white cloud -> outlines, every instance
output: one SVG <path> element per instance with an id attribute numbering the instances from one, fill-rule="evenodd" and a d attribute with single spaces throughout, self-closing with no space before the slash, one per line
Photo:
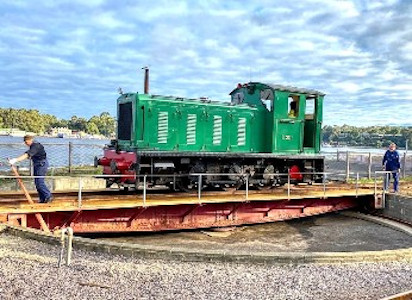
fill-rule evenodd
<path id="1" fill-rule="evenodd" d="M 221 52 L 222 54 L 233 58 L 234 57 L 240 57 L 241 53 L 241 50 L 237 47 L 232 44 L 228 44 L 226 45 L 222 45 L 221 48 Z"/>
<path id="2" fill-rule="evenodd" d="M 61 69 L 62 68 L 72 69 L 73 65 L 74 64 L 66 60 L 56 57 L 47 57 L 45 56 L 40 58 L 47 66 L 48 68 L 51 66 Z"/>
<path id="3" fill-rule="evenodd" d="M 391 91 L 400 91 L 405 92 L 409 94 L 411 94 L 412 92 L 412 80 L 408 81 L 410 82 L 396 84 L 392 85 L 391 85 L 387 87 L 386 88 Z M 412 98 L 408 99 L 412 101 Z"/>
<path id="4" fill-rule="evenodd" d="M 354 70 L 350 70 L 348 73 L 349 76 L 358 77 L 364 77 L 368 75 L 368 70 L 364 69 L 356 69 Z"/>
<path id="5" fill-rule="evenodd" d="M 137 38 L 134 35 L 130 34 L 115 34 L 117 35 L 112 35 L 111 38 L 118 43 L 126 43 L 134 41 Z"/>
<path id="6" fill-rule="evenodd" d="M 353 82 L 343 81 L 342 82 L 338 82 L 332 83 L 332 86 L 338 91 L 346 93 L 351 94 L 357 93 L 361 88 L 362 87 L 358 84 Z"/>
<path id="7" fill-rule="evenodd" d="M 358 11 L 354 2 L 349 0 L 343 0 L 339 1 L 328 1 L 329 5 L 334 7 L 335 9 L 341 13 L 343 17 L 357 17 L 360 15 Z"/>
<path id="8" fill-rule="evenodd" d="M 264 40 L 264 42 L 268 45 L 278 45 L 283 43 L 284 41 L 285 40 L 280 37 L 270 37 Z"/>
<path id="9" fill-rule="evenodd" d="M 303 50 L 308 50 L 312 51 L 316 49 L 316 45 L 313 42 L 309 41 L 298 41 L 297 44 L 298 47 Z"/>
<path id="10" fill-rule="evenodd" d="M 128 9 L 134 14 L 137 14 L 137 16 L 146 22 L 157 21 L 158 19 L 175 17 L 180 16 L 182 17 L 191 13 L 190 9 L 188 8 L 188 4 L 184 1 L 158 1 L 154 3 L 146 1 L 139 1 L 141 2 Z"/>
<path id="11" fill-rule="evenodd" d="M 237 18 L 241 18 L 247 14 L 247 11 L 243 10 L 235 9 L 222 9 L 220 10 L 212 9 L 210 12 L 211 15 L 221 17 L 230 19 Z"/>
<path id="12" fill-rule="evenodd" d="M 116 17 L 110 12 L 103 12 L 92 16 L 93 24 L 97 25 L 99 27 L 105 27 L 111 29 L 113 29 L 121 27 L 125 25 L 126 24 L 122 21 L 122 18 Z"/>
<path id="13" fill-rule="evenodd" d="M 86 0 L 88 1 L 80 0 L 67 0 L 68 3 L 74 3 L 78 5 L 88 6 L 91 7 L 99 7 L 106 3 L 106 0 Z"/>

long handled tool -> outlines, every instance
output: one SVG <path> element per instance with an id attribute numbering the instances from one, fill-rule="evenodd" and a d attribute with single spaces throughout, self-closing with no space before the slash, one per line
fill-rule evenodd
<path id="1" fill-rule="evenodd" d="M 24 193 L 26 197 L 26 198 L 30 204 L 34 204 L 34 202 L 31 197 L 24 185 L 22 180 L 15 166 L 11 165 L 11 168 L 13 172 L 20 187 Z M 44 232 L 50 232 L 50 230 L 47 225 L 42 216 L 40 213 L 36 213 L 35 216 Z"/>

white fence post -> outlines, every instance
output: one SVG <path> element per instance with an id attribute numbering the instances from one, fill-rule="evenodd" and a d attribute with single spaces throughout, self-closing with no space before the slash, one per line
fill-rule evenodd
<path id="1" fill-rule="evenodd" d="M 402 178 L 405 178 L 406 176 L 406 170 L 407 166 L 406 165 L 407 159 L 407 155 L 406 151 L 405 151 L 403 159 L 403 163 L 402 174 Z"/>
<path id="2" fill-rule="evenodd" d="M 356 175 L 356 198 L 358 198 L 358 193 L 359 179 L 359 172 L 357 172 Z"/>
<path id="3" fill-rule="evenodd" d="M 71 262 L 72 253 L 73 237 L 73 229 L 70 227 L 66 227 L 68 228 L 63 228 L 61 232 L 61 250 L 58 262 L 58 266 L 60 269 L 63 259 L 64 251 L 66 243 L 66 233 L 67 235 L 67 241 L 66 260 L 66 266 L 69 266 Z"/>
<path id="4" fill-rule="evenodd" d="M 247 175 L 246 178 L 246 200 L 248 200 L 249 186 L 249 175 Z"/>
<path id="5" fill-rule="evenodd" d="M 287 192 L 288 196 L 288 202 L 290 199 L 290 187 L 291 183 L 290 176 L 290 169 L 288 169 L 288 188 Z"/>
<path id="6" fill-rule="evenodd" d="M 350 158 L 349 151 L 347 151 L 346 154 L 346 182 L 350 181 L 349 180 L 350 166 Z"/>
<path id="7" fill-rule="evenodd" d="M 368 167 L 368 177 L 369 181 L 371 179 L 372 167 L 372 156 L 371 152 L 369 152 Z"/>
<path id="8" fill-rule="evenodd" d="M 201 197 L 202 181 L 202 175 L 200 174 L 198 178 L 199 178 L 198 181 L 198 198 L 200 204 L 201 201 Z"/>
<path id="9" fill-rule="evenodd" d="M 147 192 L 146 188 L 147 182 L 147 175 L 144 175 L 143 182 L 143 206 L 146 207 L 146 202 Z"/>
<path id="10" fill-rule="evenodd" d="M 79 177 L 79 184 L 78 199 L 78 207 L 81 208 L 82 204 L 82 187 L 83 183 L 82 181 L 82 177 Z"/>

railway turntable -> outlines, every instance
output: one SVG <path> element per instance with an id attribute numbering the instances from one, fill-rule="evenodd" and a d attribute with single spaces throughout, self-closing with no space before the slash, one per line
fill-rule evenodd
<path id="1" fill-rule="evenodd" d="M 43 204 L 31 204 L 27 202 L 24 194 L 0 193 L 0 222 L 20 226 L 41 229 L 37 216 L 41 215 L 49 230 L 53 231 L 67 227 L 71 227 L 76 233 L 130 232 L 176 230 L 216 227 L 234 226 L 248 224 L 271 222 L 309 216 L 357 207 L 375 206 L 376 192 L 370 188 L 360 188 L 346 184 L 334 184 L 325 186 L 320 185 L 286 186 L 271 190 L 237 190 L 221 192 L 216 191 L 193 193 L 170 192 L 170 190 L 148 190 L 131 192 L 106 190 L 91 192 L 66 192 L 54 193 L 55 200 L 51 203 Z"/>
<path id="2" fill-rule="evenodd" d="M 105 181 L 107 190 L 92 193 L 76 192 L 55 194 L 53 203 L 33 204 L 27 191 L 24 195 L 0 194 L 0 222 L 42 229 L 46 231 L 70 227 L 78 233 L 152 231 L 221 227 L 270 222 L 308 216 L 362 206 L 380 206 L 376 189 L 359 188 L 355 185 L 327 184 L 324 159 L 320 152 L 321 145 L 324 93 L 317 90 L 262 82 L 239 83 L 230 93 L 230 101 L 213 101 L 206 98 L 186 98 L 149 94 L 149 70 L 145 68 L 144 92 L 121 93 L 116 101 L 117 109 L 116 139 L 106 146 L 101 157 L 95 157 L 95 167 L 102 168 L 102 174 L 97 176 Z M 111 185 L 116 185 L 119 189 L 111 190 Z M 204 189 L 220 189 L 221 191 L 208 191 Z"/>

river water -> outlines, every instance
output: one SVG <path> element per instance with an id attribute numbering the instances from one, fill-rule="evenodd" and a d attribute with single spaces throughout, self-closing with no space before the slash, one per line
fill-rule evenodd
<path id="1" fill-rule="evenodd" d="M 69 165 L 69 143 L 72 143 L 72 165 L 93 165 L 95 155 L 100 157 L 103 153 L 103 147 L 110 142 L 110 140 L 90 139 L 62 138 L 39 137 L 35 139 L 44 145 L 47 155 L 51 167 L 60 167 Z M 9 168 L 7 164 L 7 158 L 11 158 L 19 156 L 29 149 L 24 143 L 22 137 L 0 136 L 0 169 L 5 168 Z M 22 167 L 28 167 L 28 161 L 25 161 L 18 164 Z"/>

